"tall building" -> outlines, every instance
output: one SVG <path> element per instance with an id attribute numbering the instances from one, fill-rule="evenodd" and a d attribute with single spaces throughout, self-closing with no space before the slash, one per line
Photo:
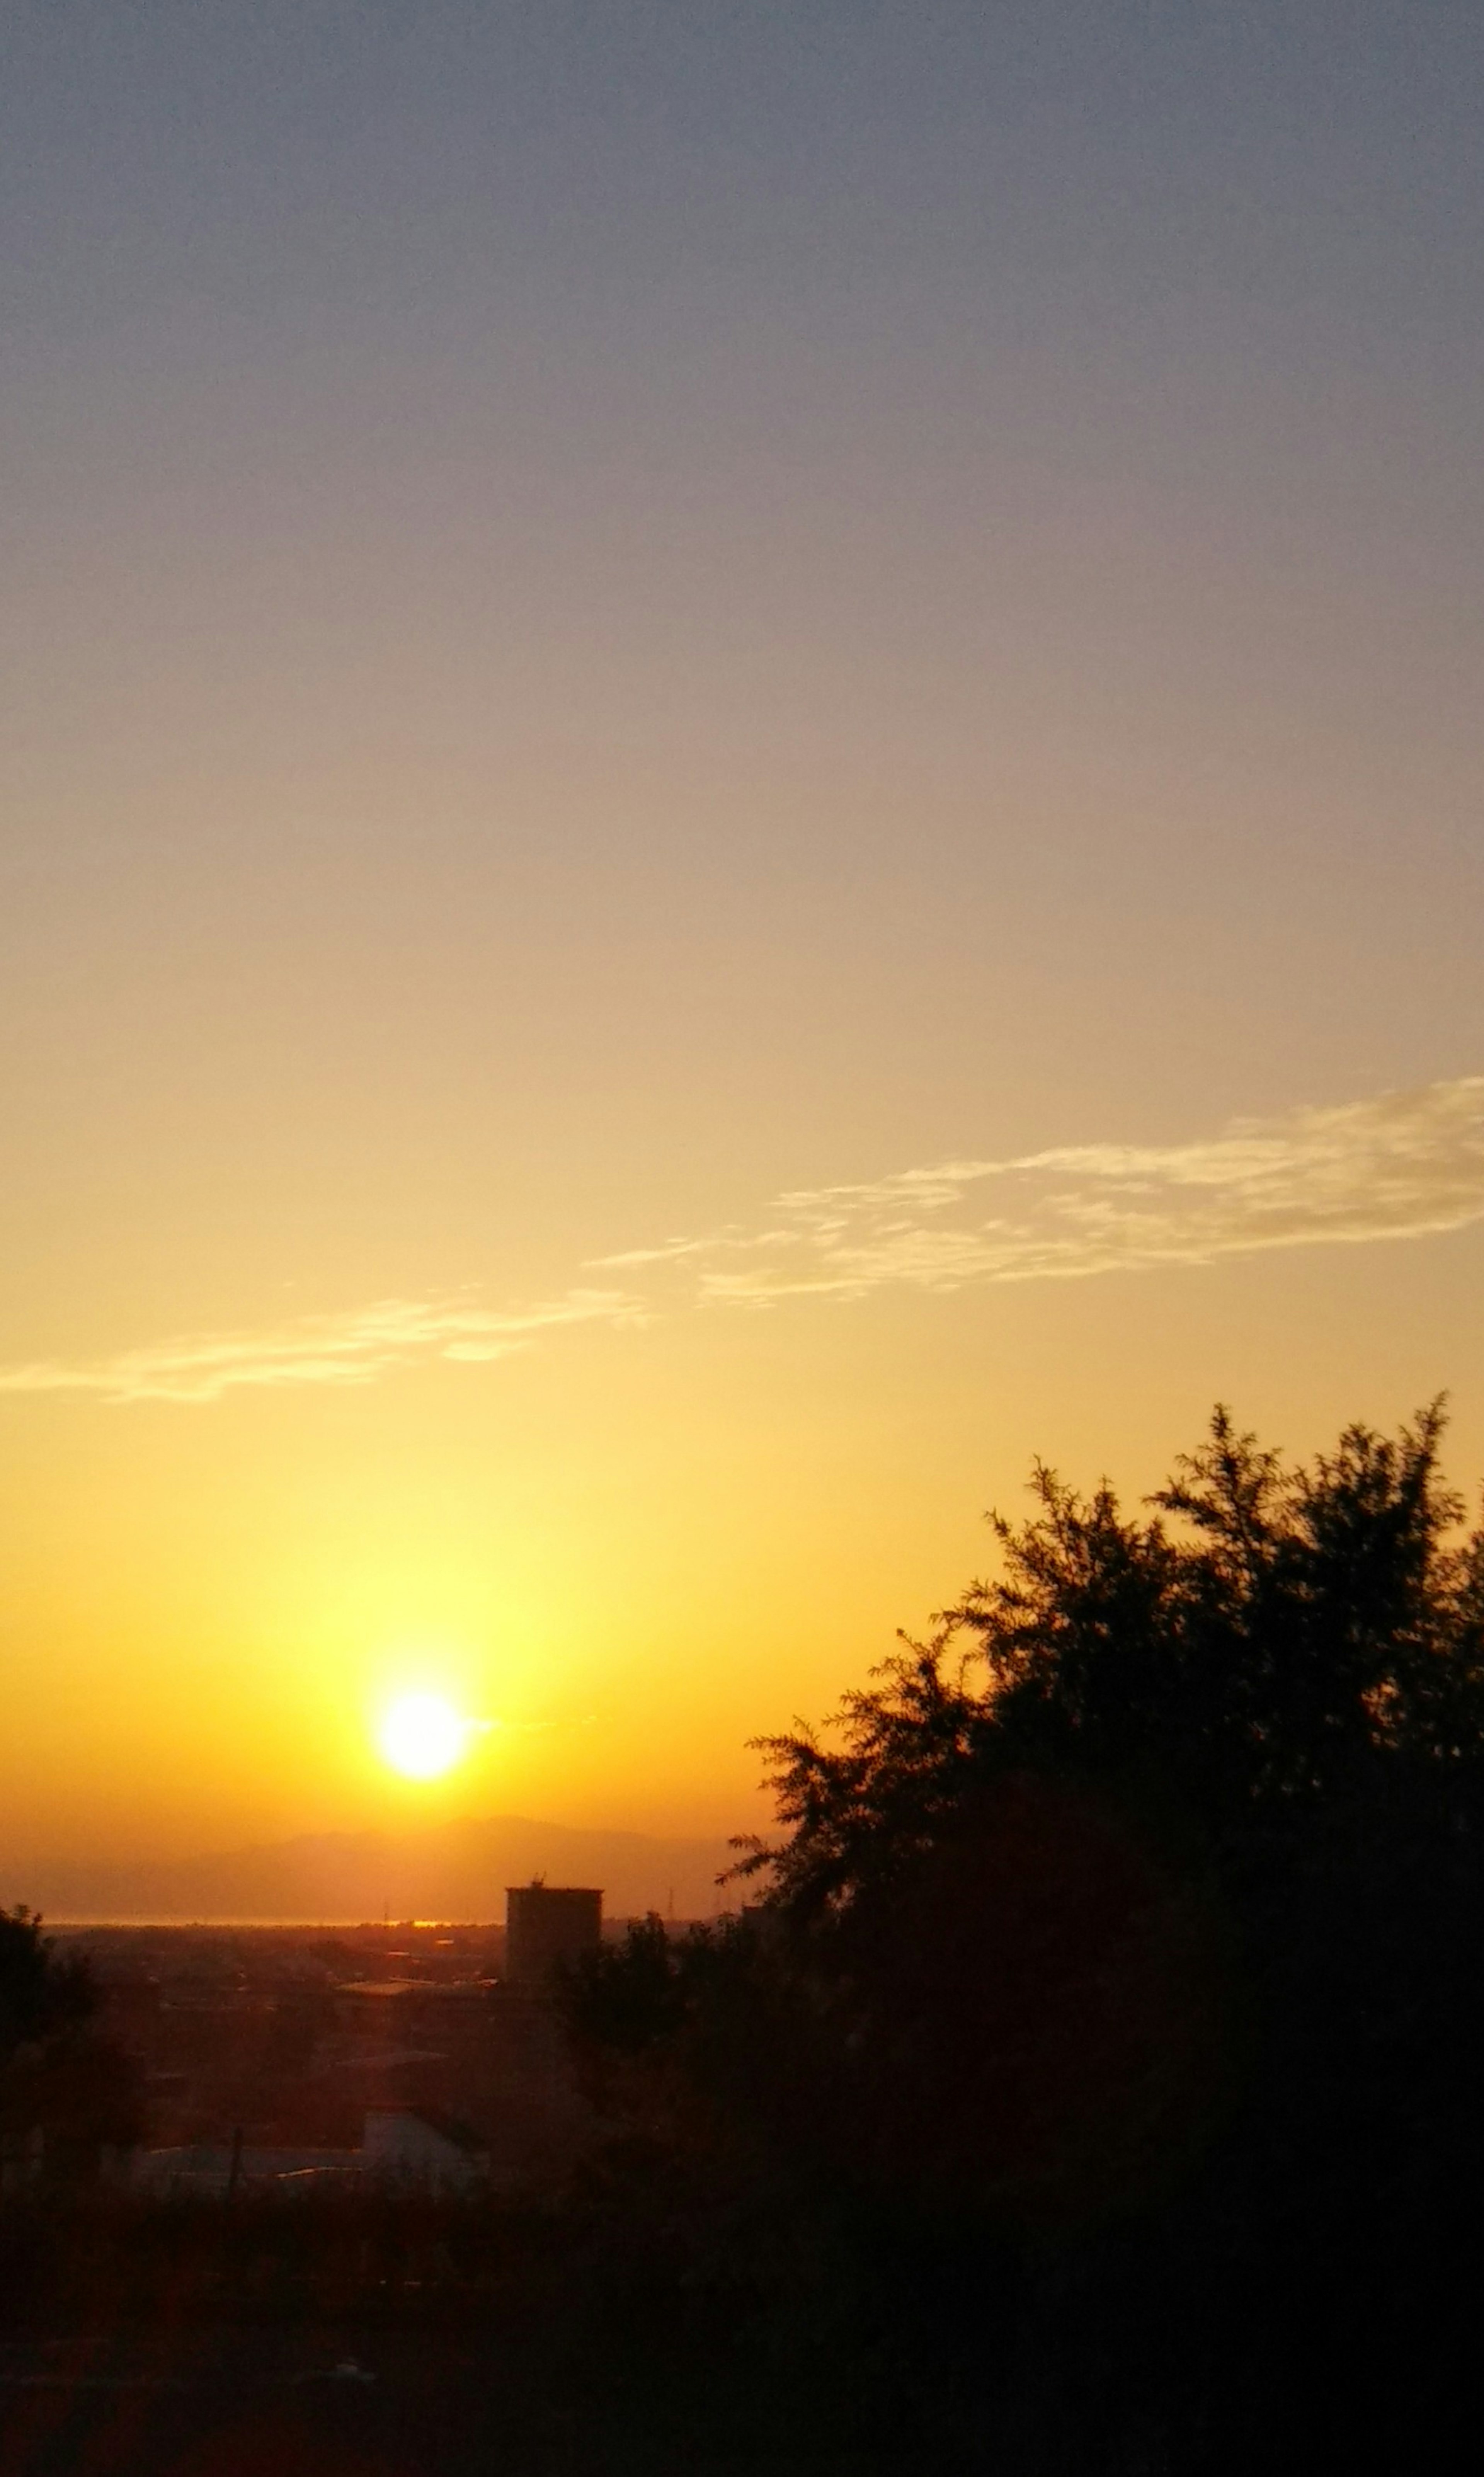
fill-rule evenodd
<path id="1" fill-rule="evenodd" d="M 538 1881 L 527 1886 L 507 1888 L 507 1980 L 520 1985 L 537 1986 L 549 1980 L 555 1968 L 597 1948 L 601 1942 L 602 1892 L 600 1889 L 549 1887 Z"/>

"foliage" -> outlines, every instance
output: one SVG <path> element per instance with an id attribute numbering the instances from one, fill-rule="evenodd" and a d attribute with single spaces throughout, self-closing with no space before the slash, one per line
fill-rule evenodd
<path id="1" fill-rule="evenodd" d="M 621 1945 L 602 1945 L 570 1966 L 563 1989 L 567 2019 L 581 2039 L 621 2054 L 634 2055 L 675 2034 L 685 2014 L 687 1946 L 673 1946 L 659 1914 L 651 1911 L 642 1920 L 630 1922 Z"/>
<path id="2" fill-rule="evenodd" d="M 96 2031 L 97 1994 L 85 1960 L 58 1954 L 38 1916 L 20 1905 L 0 1916 L 0 2159 L 8 2155 L 13 2166 L 32 2156 L 30 2146 L 38 2136 L 47 2174 L 54 2179 L 90 2170 L 102 2146 L 125 2147 L 138 2139 L 143 2126 L 142 2093 L 138 2068 L 117 2046 Z"/>
<path id="3" fill-rule="evenodd" d="M 749 1947 L 745 1924 L 735 1917 L 689 1927 L 683 1936 L 672 1936 L 657 1912 L 628 1925 L 622 1943 L 601 1945 L 570 1966 L 564 1981 L 563 1997 L 566 2019 L 582 2044 L 633 2058 L 673 2041 L 709 2019 L 720 1990 L 734 1985 Z"/>
<path id="4" fill-rule="evenodd" d="M 907 1645 L 842 1706 L 839 1746 L 807 1728 L 762 1739 L 785 1839 L 749 1843 L 739 1871 L 767 1876 L 770 1901 L 800 1921 L 832 1918 L 882 1902 L 992 1782 L 1027 1768 L 1087 1778 L 1157 1777 L 1215 1829 L 1239 1829 L 1258 1812 L 1311 1807 L 1408 1776 L 1454 1786 L 1471 1802 L 1484 1776 L 1484 1532 L 1452 1541 L 1463 1507 L 1439 1480 L 1440 1405 L 1393 1440 L 1354 1426 L 1309 1468 L 1289 1469 L 1218 1410 L 1205 1447 L 1179 1462 L 1151 1519 L 1126 1518 L 1106 1484 L 1085 1500 L 1040 1465 L 1033 1482 L 1040 1512 L 1019 1528 L 994 1514 L 1005 1572 L 973 1584 L 927 1641 Z"/>
<path id="5" fill-rule="evenodd" d="M 42 1935 L 42 1920 L 21 1905 L 0 1914 L 0 2068 L 10 2062 L 21 2046 L 77 2027 L 92 2016 L 97 1996 L 83 1960 L 58 1956 L 50 1939 Z"/>
<path id="6" fill-rule="evenodd" d="M 589 2040 L 644 2061 L 644 2089 L 697 2089 L 776 2218 L 746 2240 L 782 2261 L 778 2226 L 811 2227 L 854 2383 L 893 2381 L 903 2414 L 1008 2467 L 1326 2466 L 1368 2446 L 1410 2462 L 1436 2452 L 1465 2364 L 1472 2294 L 1451 2284 L 1484 2200 L 1484 1542 L 1439 1474 L 1443 1416 L 1436 1404 L 1393 1439 L 1355 1426 L 1307 1466 L 1289 1466 L 1221 1413 L 1148 1507 L 1129 1514 L 1106 1486 L 1084 1497 L 1038 1466 L 1030 1520 L 993 1519 L 1000 1564 L 844 1701 L 834 1727 L 764 1739 L 780 1832 L 739 1845 L 761 1902 L 700 1966 L 652 1920 L 598 1970 L 582 2016 Z M 779 2278 L 792 2330 L 808 2325 L 807 2298 Z"/>

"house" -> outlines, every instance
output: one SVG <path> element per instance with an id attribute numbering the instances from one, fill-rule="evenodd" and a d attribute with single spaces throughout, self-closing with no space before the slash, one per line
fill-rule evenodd
<path id="1" fill-rule="evenodd" d="M 373 2108 L 366 2112 L 361 2162 L 363 2177 L 385 2189 L 450 2196 L 467 2194 L 483 2189 L 489 2180 L 490 2153 L 466 2125 L 440 2109 Z"/>
<path id="2" fill-rule="evenodd" d="M 482 2190 L 489 2182 L 489 2154 L 469 2128 L 439 2110 L 385 2107 L 366 2111 L 362 2146 L 354 2149 L 316 2149 L 208 2142 L 135 2153 L 128 2177 L 136 2190 L 163 2197 L 189 2194 L 224 2199 L 237 2192 L 277 2193 L 287 2199 L 334 2187 L 341 2189 L 373 2187 L 383 2191 L 456 2196 Z"/>

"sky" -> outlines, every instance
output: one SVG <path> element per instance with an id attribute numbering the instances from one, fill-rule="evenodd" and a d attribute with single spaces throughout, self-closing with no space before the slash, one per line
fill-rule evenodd
<path id="1" fill-rule="evenodd" d="M 1019 1511 L 1032 1456 L 1138 1499 L 1197 1438 L 1216 1399 L 1295 1456 L 1450 1392 L 1452 1475 L 1484 1477 L 1484 834 L 1480 826 L 1484 15 L 1446 0 L 1133 1 L 541 0 L 541 5 L 15 0 L 0 37 L 0 1651 L 13 1699 L 0 1748 L 0 1894 L 48 1856 L 162 1857 L 309 1832 L 508 1813 L 665 1833 L 756 1827 L 759 1734 L 823 1712 L 992 1561 L 985 1509 Z M 440 1780 L 398 1778 L 375 1741 L 388 1699 L 435 1692 L 479 1727 Z"/>

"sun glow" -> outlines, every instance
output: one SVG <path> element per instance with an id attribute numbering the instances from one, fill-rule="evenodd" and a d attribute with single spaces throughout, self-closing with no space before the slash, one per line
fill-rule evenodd
<path id="1" fill-rule="evenodd" d="M 380 1748 L 389 1764 L 409 1778 L 424 1780 L 440 1776 L 463 1757 L 476 1724 L 460 1714 L 444 1697 L 422 1692 L 400 1696 L 384 1714 L 378 1733 Z"/>

